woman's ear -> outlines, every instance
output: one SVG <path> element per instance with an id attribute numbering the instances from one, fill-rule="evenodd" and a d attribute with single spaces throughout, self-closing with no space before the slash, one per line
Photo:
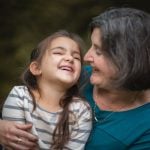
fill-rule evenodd
<path id="1" fill-rule="evenodd" d="M 42 73 L 39 65 L 38 62 L 34 61 L 32 62 L 31 63 L 29 67 L 31 73 L 36 76 L 38 75 L 42 75 L 40 74 Z"/>

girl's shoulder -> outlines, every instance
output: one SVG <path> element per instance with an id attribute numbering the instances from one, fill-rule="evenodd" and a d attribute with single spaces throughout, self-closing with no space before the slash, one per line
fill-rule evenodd
<path id="1" fill-rule="evenodd" d="M 71 105 L 77 108 L 86 107 L 84 108 L 89 108 L 90 110 L 90 105 L 89 104 L 84 98 L 78 97 L 73 97 L 73 101 L 72 101 Z"/>
<path id="2" fill-rule="evenodd" d="M 13 87 L 11 91 L 28 91 L 28 88 L 26 86 L 22 85 L 17 85 Z"/>
<path id="3" fill-rule="evenodd" d="M 70 103 L 69 110 L 78 116 L 85 115 L 89 116 L 90 118 L 92 113 L 91 108 L 88 102 L 83 99 L 79 97 L 74 97 L 72 102 Z"/>
<path id="4" fill-rule="evenodd" d="M 16 85 L 18 86 L 14 86 L 11 90 L 10 93 L 13 93 L 19 95 L 23 95 L 28 93 L 29 94 L 28 88 L 26 86 L 22 85 Z"/>
<path id="5" fill-rule="evenodd" d="M 17 97 L 21 99 L 28 98 L 26 99 L 31 99 L 31 96 L 27 87 L 28 86 L 20 85 L 16 85 L 18 86 L 14 86 L 11 90 L 9 94 L 9 96 L 12 96 Z"/>

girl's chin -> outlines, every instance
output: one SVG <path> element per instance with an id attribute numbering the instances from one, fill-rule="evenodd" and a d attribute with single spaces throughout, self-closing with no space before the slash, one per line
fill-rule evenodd
<path id="1" fill-rule="evenodd" d="M 75 81 L 66 79 L 61 79 L 60 82 L 64 85 L 69 87 L 73 85 L 74 83 L 75 85 Z"/>

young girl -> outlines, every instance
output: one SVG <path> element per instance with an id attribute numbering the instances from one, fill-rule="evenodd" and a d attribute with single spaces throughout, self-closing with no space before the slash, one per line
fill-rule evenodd
<path id="1" fill-rule="evenodd" d="M 91 113 L 90 106 L 83 100 L 79 97 L 78 86 L 78 80 L 80 75 L 82 60 L 81 56 L 82 46 L 82 41 L 79 36 L 72 33 L 68 33 L 67 31 L 58 31 L 45 39 L 41 42 L 38 45 L 31 53 L 30 63 L 23 75 L 23 81 L 25 85 L 21 86 L 15 86 L 11 91 L 7 98 L 3 108 L 3 119 L 8 120 L 16 121 L 24 124 L 31 123 L 33 124 L 32 130 L 31 132 L 39 137 L 38 144 L 38 149 L 42 150 L 48 150 L 75 149 L 82 150 L 89 136 L 91 128 Z M 15 137 L 16 142 L 18 143 L 20 147 L 23 146 L 24 142 L 22 137 Z"/>

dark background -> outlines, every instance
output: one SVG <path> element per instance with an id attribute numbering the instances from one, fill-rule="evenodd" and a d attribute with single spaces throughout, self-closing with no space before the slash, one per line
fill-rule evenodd
<path id="1" fill-rule="evenodd" d="M 147 0 L 0 0 L 0 103 L 2 104 L 9 92 L 12 87 L 17 84 L 20 84 L 20 75 L 23 70 L 25 65 L 28 60 L 30 52 L 38 42 L 50 34 L 60 29 L 66 29 L 72 32 L 76 32 L 84 39 L 86 43 L 88 48 L 89 44 L 88 37 L 88 25 L 92 17 L 97 15 L 106 9 L 110 7 L 126 6 L 131 7 L 138 8 L 150 12 L 150 8 Z"/>

